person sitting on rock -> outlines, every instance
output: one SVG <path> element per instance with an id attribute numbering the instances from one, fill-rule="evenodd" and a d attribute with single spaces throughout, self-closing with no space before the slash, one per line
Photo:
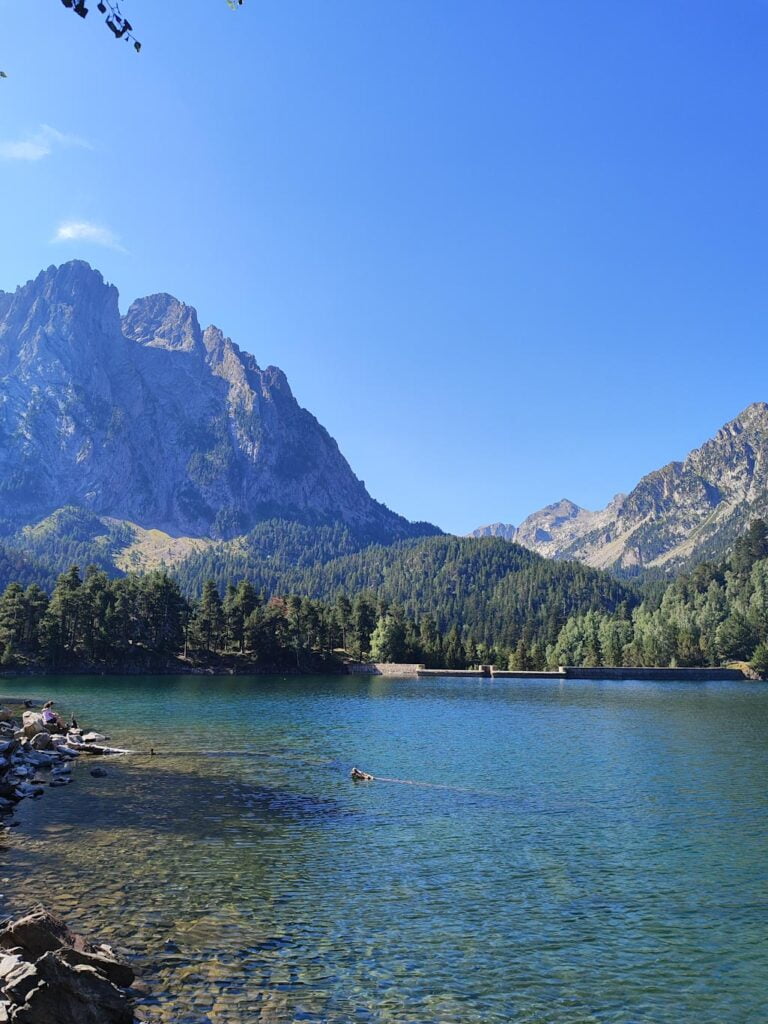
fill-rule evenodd
<path id="1" fill-rule="evenodd" d="M 47 731 L 62 733 L 66 731 L 66 725 L 59 715 L 53 709 L 54 701 L 49 701 L 43 706 L 42 713 L 43 724 Z"/>

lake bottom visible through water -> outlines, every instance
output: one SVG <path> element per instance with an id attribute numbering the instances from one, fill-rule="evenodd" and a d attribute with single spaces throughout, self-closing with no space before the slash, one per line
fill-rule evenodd
<path id="1" fill-rule="evenodd" d="M 608 1024 L 750 1024 L 768 1020 L 768 867 L 768 686 L 760 684 L 365 678 L 61 677 L 4 681 L 4 692 L 48 699 L 136 753 L 99 762 L 108 776 L 94 779 L 84 756 L 77 761 L 74 784 L 20 804 L 0 849 L 0 911 L 11 915 L 40 901 L 87 935 L 125 949 L 152 992 L 142 1010 L 166 1024 L 283 1024 L 296 1021 L 386 1024 Z M 353 764 L 378 776 L 373 783 L 353 783 L 348 776 Z"/>

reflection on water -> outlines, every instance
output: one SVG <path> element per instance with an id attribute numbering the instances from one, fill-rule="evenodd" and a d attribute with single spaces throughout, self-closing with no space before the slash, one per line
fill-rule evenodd
<path id="1" fill-rule="evenodd" d="M 2 849 L 2 910 L 10 913 L 40 899 L 85 931 L 130 950 L 158 999 L 149 1005 L 157 1019 L 175 1024 L 245 1024 L 298 1021 L 446 1024 L 631 1022 L 714 1024 L 762 1020 L 768 965 L 764 940 L 768 911 L 765 883 L 768 686 L 442 680 L 198 678 L 13 680 L 12 691 L 53 696 L 84 725 L 95 725 L 138 753 L 106 764 L 108 777 L 94 780 L 81 758 L 74 785 L 22 804 Z M 353 763 L 394 781 L 354 784 L 347 777 Z"/>

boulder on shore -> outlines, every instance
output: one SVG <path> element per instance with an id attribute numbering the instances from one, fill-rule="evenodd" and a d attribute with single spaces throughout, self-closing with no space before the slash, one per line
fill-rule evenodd
<path id="1" fill-rule="evenodd" d="M 30 711 L 25 711 L 22 715 L 22 729 L 25 737 L 29 739 L 42 732 L 47 731 L 44 726 L 43 717 L 41 713 Z"/>
<path id="2" fill-rule="evenodd" d="M 116 958 L 107 947 L 95 947 L 83 937 L 71 931 L 60 918 L 39 908 L 29 914 L 7 923 L 0 933 L 0 947 L 7 951 L 0 958 L 0 1019 L 20 1024 L 131 1024 L 134 1020 L 133 1006 L 126 989 L 135 981 L 132 967 Z"/>
<path id="3" fill-rule="evenodd" d="M 0 932 L 0 947 L 6 949 L 17 948 L 21 950 L 25 958 L 33 961 L 50 951 L 54 951 L 66 946 L 90 952 L 96 950 L 87 941 L 69 930 L 62 920 L 42 908 L 40 908 L 7 924 Z"/>

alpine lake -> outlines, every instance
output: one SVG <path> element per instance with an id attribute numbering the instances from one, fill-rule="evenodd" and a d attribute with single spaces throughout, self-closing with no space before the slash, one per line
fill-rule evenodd
<path id="1" fill-rule="evenodd" d="M 136 753 L 109 759 L 77 759 L 73 784 L 21 803 L 0 840 L 0 913 L 12 915 L 40 901 L 84 934 L 126 950 L 151 994 L 141 1006 L 149 1018 L 171 1024 L 353 1024 L 756 1024 L 768 1018 L 768 685 L 747 683 L 659 683 L 343 677 L 112 677 L 9 678 L 2 683 L 6 694 L 56 700 L 58 709 Z M 353 764 L 378 776 L 374 782 L 355 783 L 348 777 Z M 96 762 L 108 772 L 104 779 L 90 776 Z"/>

